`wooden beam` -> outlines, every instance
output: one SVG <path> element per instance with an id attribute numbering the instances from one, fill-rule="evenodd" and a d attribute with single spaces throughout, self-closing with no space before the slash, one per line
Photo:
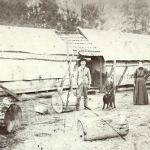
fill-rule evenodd
<path id="1" fill-rule="evenodd" d="M 70 68 L 69 64 L 68 67 L 65 73 L 61 82 L 60 87 L 62 87 L 66 78 L 68 71 L 69 73 Z M 70 65 L 74 56 L 74 54 L 73 54 L 70 61 L 69 60 Z"/>
<path id="2" fill-rule="evenodd" d="M 119 81 L 116 87 L 116 93 L 123 79 L 126 72 L 128 68 L 128 66 L 126 66 L 124 70 L 122 75 L 121 76 Z"/>
<path id="3" fill-rule="evenodd" d="M 104 90 L 107 82 L 107 78 L 111 76 L 114 69 L 114 67 L 113 65 L 108 75 L 107 76 L 106 80 L 102 89 L 103 92 Z"/>
<path id="4" fill-rule="evenodd" d="M 116 87 L 116 59 L 114 59 L 114 63 L 113 66 L 114 68 L 113 73 L 113 77 L 114 89 L 114 96 L 116 92 L 115 85 Z"/>
<path id="5" fill-rule="evenodd" d="M 131 65 L 131 67 L 134 66 L 138 66 L 138 64 L 133 64 L 121 65 L 117 65 L 116 63 L 116 67 L 126 67 L 126 66 L 130 67 Z M 107 67 L 112 66 L 114 65 L 112 64 L 106 64 L 105 66 Z M 150 63 L 145 63 L 142 65 L 150 65 Z"/>
<path id="6" fill-rule="evenodd" d="M 8 93 L 15 98 L 20 101 L 21 101 L 23 100 L 19 97 L 12 91 L 8 89 L 0 84 L 0 86 L 4 91 Z"/>
<path id="7" fill-rule="evenodd" d="M 100 57 L 100 92 L 102 92 L 102 57 Z"/>

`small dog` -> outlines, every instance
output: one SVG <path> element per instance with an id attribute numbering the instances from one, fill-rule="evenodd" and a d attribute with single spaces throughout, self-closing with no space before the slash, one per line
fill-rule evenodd
<path id="1" fill-rule="evenodd" d="M 112 102 L 114 104 L 114 108 L 116 108 L 115 103 L 115 99 L 114 94 L 112 94 L 106 93 L 103 97 L 103 110 L 105 108 L 105 104 L 107 104 L 107 109 L 110 107 L 112 107 Z"/>

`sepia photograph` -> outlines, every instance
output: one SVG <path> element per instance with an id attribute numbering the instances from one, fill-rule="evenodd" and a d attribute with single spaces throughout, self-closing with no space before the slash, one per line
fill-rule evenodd
<path id="1" fill-rule="evenodd" d="M 150 150 L 150 0 L 0 0 L 0 150 Z"/>

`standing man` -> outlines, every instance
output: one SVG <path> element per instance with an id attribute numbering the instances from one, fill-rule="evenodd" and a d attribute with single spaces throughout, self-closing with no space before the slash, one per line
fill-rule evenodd
<path id="1" fill-rule="evenodd" d="M 81 59 L 80 62 L 80 67 L 78 67 L 77 74 L 77 80 L 78 92 L 77 101 L 76 108 L 77 112 L 79 110 L 80 102 L 82 94 L 84 95 L 84 107 L 86 108 L 88 105 L 88 88 L 90 88 L 91 84 L 91 77 L 89 68 L 86 67 L 86 59 Z"/>

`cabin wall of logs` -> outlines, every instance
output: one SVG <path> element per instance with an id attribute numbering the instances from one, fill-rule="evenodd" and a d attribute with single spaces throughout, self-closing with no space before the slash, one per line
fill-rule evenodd
<path id="1" fill-rule="evenodd" d="M 1 71 L 0 78 L 0 84 L 16 93 L 26 93 L 42 91 L 55 90 L 59 87 L 63 78 L 65 72 L 68 68 L 68 64 L 67 57 L 63 55 L 43 55 L 27 53 L 9 52 L 0 52 L 0 63 L 4 65 L 0 66 Z M 74 55 L 71 65 L 72 78 L 73 84 L 75 83 L 76 65 L 76 58 Z M 64 88 L 68 88 L 69 86 L 69 76 L 67 73 L 66 79 L 64 83 Z M 7 95 L 0 87 L 0 96 L 3 95 Z"/>
<path id="2" fill-rule="evenodd" d="M 134 61 L 136 62 L 128 61 L 120 61 L 118 62 L 117 60 L 115 68 L 115 74 L 116 84 L 118 83 L 122 75 L 123 75 L 123 78 L 120 84 L 120 85 L 124 85 L 133 84 L 134 80 L 134 76 L 133 76 L 135 71 L 138 67 L 138 62 Z M 105 64 L 104 72 L 107 72 L 108 75 L 111 71 L 113 67 L 113 60 L 112 62 L 110 61 L 106 61 Z M 143 62 L 143 67 L 147 68 L 149 72 L 150 70 L 150 62 L 145 62 L 144 64 Z M 147 83 L 150 83 L 150 76 L 147 80 Z M 113 74 L 114 73 L 110 74 L 113 75 Z M 123 74 L 124 72 L 124 76 Z"/>

